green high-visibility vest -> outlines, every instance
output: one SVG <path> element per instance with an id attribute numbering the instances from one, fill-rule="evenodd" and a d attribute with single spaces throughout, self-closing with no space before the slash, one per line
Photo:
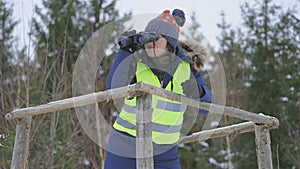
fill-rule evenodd
<path id="1" fill-rule="evenodd" d="M 152 95 L 152 106 L 151 104 L 153 110 L 152 115 L 152 139 L 154 143 L 159 144 L 172 144 L 177 142 L 180 136 L 180 131 L 182 127 L 183 117 L 184 112 L 186 108 L 186 105 L 183 105 L 179 102 L 174 101 L 167 99 L 154 95 Z M 132 100 L 125 99 L 124 104 L 120 113 L 116 121 L 113 126 L 117 130 L 125 132 L 133 136 L 136 136 L 136 112 L 138 111 L 136 103 L 136 98 L 130 99 Z M 184 61 L 180 63 L 175 71 L 173 78 L 167 85 L 165 89 L 180 94 L 184 95 L 182 88 L 181 83 L 189 79 L 190 75 L 190 63 Z M 137 82 L 144 82 L 152 85 L 157 87 L 161 87 L 159 79 L 151 70 L 147 65 L 140 62 L 137 62 L 136 77 Z"/>

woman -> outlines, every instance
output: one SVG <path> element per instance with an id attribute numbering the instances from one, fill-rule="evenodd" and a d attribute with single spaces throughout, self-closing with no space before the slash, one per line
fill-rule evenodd
<path id="1" fill-rule="evenodd" d="M 212 96 L 201 74 L 198 70 L 203 64 L 203 50 L 201 56 L 190 48 L 190 46 L 178 41 L 180 28 L 178 27 L 184 25 L 185 19 L 184 12 L 176 8 L 172 14 L 167 10 L 149 22 L 145 28 L 145 32 L 154 32 L 158 34 L 159 38 L 152 42 L 146 43 L 141 50 L 136 51 L 137 47 L 134 45 L 121 48 L 116 57 L 110 71 L 107 81 L 107 88 L 109 89 L 124 86 L 138 82 L 145 82 L 155 86 L 163 88 L 170 91 L 207 102 L 212 102 Z M 154 157 L 154 169 L 180 169 L 180 161 L 177 155 L 177 142 L 179 139 L 183 121 L 183 115 L 186 110 L 186 106 L 174 101 L 152 95 L 152 134 Z M 105 169 L 132 169 L 136 168 L 135 143 L 136 129 L 135 112 L 137 111 L 135 98 L 125 98 L 119 110 L 120 114 L 114 124 L 107 148 L 107 154 L 105 164 Z M 131 37 L 135 35 L 135 31 L 124 34 Z M 184 54 L 183 50 L 194 54 L 188 57 Z M 200 113 L 207 113 L 207 111 L 199 110 Z"/>

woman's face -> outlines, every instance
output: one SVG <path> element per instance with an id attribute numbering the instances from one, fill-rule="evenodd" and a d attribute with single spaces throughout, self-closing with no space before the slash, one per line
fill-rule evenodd
<path id="1" fill-rule="evenodd" d="M 161 37 L 157 40 L 153 42 L 146 43 L 145 45 L 145 49 L 149 57 L 159 57 L 164 55 L 167 51 L 167 40 L 164 38 L 160 36 Z M 155 47 L 155 49 L 153 48 Z M 155 43 L 155 46 L 154 45 Z"/>

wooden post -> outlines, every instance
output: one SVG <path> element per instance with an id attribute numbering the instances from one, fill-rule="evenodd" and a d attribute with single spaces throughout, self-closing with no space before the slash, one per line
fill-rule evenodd
<path id="1" fill-rule="evenodd" d="M 11 165 L 11 169 L 24 169 L 28 167 L 26 167 L 28 154 L 29 144 L 29 139 L 30 133 L 31 121 L 32 117 L 27 117 L 19 120 L 19 122 L 16 127 L 16 133 L 14 147 L 13 151 L 13 155 Z"/>
<path id="2" fill-rule="evenodd" d="M 260 125 L 256 124 L 254 128 L 255 128 L 255 134 L 256 150 L 258 166 L 259 169 L 273 169 L 272 160 L 271 145 L 270 135 L 269 131 L 270 131 L 269 127 L 266 125 Z"/>
<path id="3" fill-rule="evenodd" d="M 137 169 L 152 169 L 154 168 L 153 161 L 153 154 L 152 133 L 152 120 L 151 95 L 147 94 L 142 94 L 141 96 L 137 96 L 137 101 L 138 111 L 136 115 L 136 133 L 137 131 L 136 138 L 136 165 Z"/>

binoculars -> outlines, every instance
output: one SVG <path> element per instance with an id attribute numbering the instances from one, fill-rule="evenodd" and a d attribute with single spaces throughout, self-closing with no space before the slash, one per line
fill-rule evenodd
<path id="1" fill-rule="evenodd" d="M 118 43 L 121 49 L 122 48 L 132 45 L 141 46 L 142 46 L 147 43 L 155 41 L 159 39 L 159 37 L 157 33 L 153 32 L 140 32 L 132 36 L 121 36 L 119 39 Z"/>

